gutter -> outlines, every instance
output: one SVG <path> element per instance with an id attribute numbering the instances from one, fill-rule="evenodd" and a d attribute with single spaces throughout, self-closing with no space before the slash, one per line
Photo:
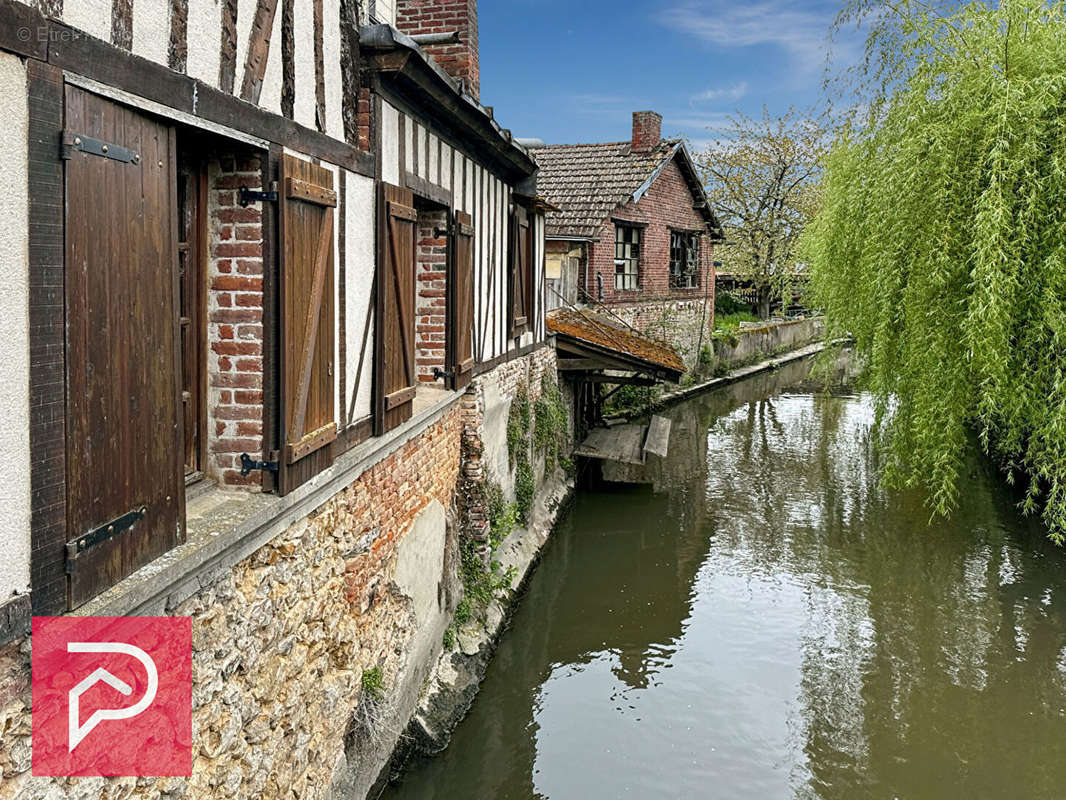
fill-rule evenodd
<path id="1" fill-rule="evenodd" d="M 513 180 L 522 180 L 534 176 L 538 168 L 529 151 L 514 138 L 510 130 L 502 128 L 495 120 L 491 110 L 483 105 L 466 91 L 464 82 L 447 74 L 432 57 L 425 53 L 415 39 L 386 24 L 364 26 L 360 31 L 360 49 L 368 70 L 383 83 L 403 97 L 420 106 L 428 106 L 437 120 L 449 124 L 456 138 L 467 143 L 474 152 L 494 162 Z"/>

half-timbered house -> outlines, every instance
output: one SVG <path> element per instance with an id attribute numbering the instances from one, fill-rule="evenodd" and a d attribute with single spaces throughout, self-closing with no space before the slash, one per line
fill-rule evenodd
<path id="1" fill-rule="evenodd" d="M 544 204 L 535 197 L 535 162 L 479 101 L 476 0 L 32 0 L 0 0 L 0 103 L 9 133 L 0 139 L 1 314 L 6 323 L 0 367 L 6 425 L 0 433 L 0 508 L 7 523 L 0 545 L 0 701 L 3 718 L 0 794 L 19 797 L 43 790 L 18 752 L 28 713 L 26 636 L 29 615 L 184 615 L 193 617 L 193 769 L 188 796 L 318 796 L 345 773 L 353 798 L 368 789 L 396 737 L 359 748 L 350 728 L 362 669 L 380 668 L 395 691 L 395 715 L 409 715 L 454 609 L 455 530 L 487 525 L 475 500 L 457 503 L 457 487 L 491 479 L 513 493 L 503 431 L 511 398 L 522 384 L 535 394 L 542 372 L 555 370 L 543 315 Z M 158 783 L 140 781 L 136 792 L 159 797 Z"/>

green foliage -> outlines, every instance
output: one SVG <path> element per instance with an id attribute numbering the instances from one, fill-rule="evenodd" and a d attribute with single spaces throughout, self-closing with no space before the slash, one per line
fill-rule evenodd
<path id="1" fill-rule="evenodd" d="M 493 552 L 502 541 L 513 531 L 517 523 L 518 513 L 518 507 L 516 503 L 509 503 L 505 500 L 502 488 L 497 484 L 490 482 L 485 483 L 485 498 L 490 528 L 490 545 Z"/>
<path id="2" fill-rule="evenodd" d="M 456 642 L 456 633 L 454 627 L 450 626 L 443 632 L 442 645 L 447 652 L 455 648 Z"/>
<path id="3" fill-rule="evenodd" d="M 740 322 L 761 322 L 760 318 L 749 311 L 740 311 L 735 313 L 723 314 L 716 314 L 714 322 L 714 327 L 716 331 L 734 331 L 740 328 Z"/>
<path id="4" fill-rule="evenodd" d="M 622 385 L 608 400 L 604 406 L 604 414 L 608 416 L 634 414 L 642 412 L 654 406 L 662 393 L 661 385 L 649 386 Z"/>
<path id="5" fill-rule="evenodd" d="M 1066 219 L 1066 18 L 1063 3 L 1013 2 L 951 6 L 941 15 L 936 4 L 904 2 L 890 8 L 864 0 L 847 6 L 844 23 L 869 12 L 874 24 L 866 49 L 867 112 L 844 127 L 826 160 L 820 210 L 802 241 L 817 303 L 827 311 L 827 339 L 851 334 L 868 363 L 868 382 L 878 399 L 877 421 L 889 485 L 926 487 L 933 507 L 945 514 L 957 505 L 969 429 L 977 429 L 983 446 L 1006 465 L 1011 480 L 1018 471 L 1032 477 L 1024 507 L 1029 512 L 1042 508 L 1051 537 L 1061 543 L 1066 537 Z"/>
<path id="6" fill-rule="evenodd" d="M 543 454 L 547 471 L 554 469 L 568 443 L 568 429 L 569 425 L 567 411 L 558 383 L 552 374 L 546 371 L 541 377 L 541 392 L 534 406 L 534 445 L 537 451 Z"/>
<path id="7" fill-rule="evenodd" d="M 364 669 L 361 676 L 361 682 L 362 690 L 366 695 L 374 700 L 381 700 L 384 694 L 384 680 L 382 670 L 378 667 Z"/>
<path id="8" fill-rule="evenodd" d="M 752 313 L 751 305 L 741 300 L 734 292 L 726 291 L 718 291 L 715 296 L 715 312 L 716 316 L 729 315 L 740 313 Z"/>
<path id="9" fill-rule="evenodd" d="M 517 520 L 524 525 L 530 522 L 535 495 L 535 480 L 534 471 L 528 457 L 523 452 L 518 460 L 515 477 L 515 491 Z"/>
<path id="10" fill-rule="evenodd" d="M 513 467 L 520 453 L 528 454 L 529 444 L 529 436 L 532 419 L 532 412 L 529 397 L 528 385 L 523 381 L 519 383 L 509 409 L 507 425 L 507 444 L 510 464 Z"/>
<path id="11" fill-rule="evenodd" d="M 700 368 L 707 368 L 713 366 L 714 362 L 713 352 L 710 346 L 705 343 L 701 348 L 699 354 L 698 361 Z"/>

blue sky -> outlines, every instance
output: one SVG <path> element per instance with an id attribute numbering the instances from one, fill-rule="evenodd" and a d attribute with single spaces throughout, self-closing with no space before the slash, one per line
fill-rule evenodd
<path id="1" fill-rule="evenodd" d="M 628 140 L 633 110 L 656 110 L 664 116 L 663 134 L 687 136 L 697 145 L 714 137 L 706 128 L 720 124 L 735 108 L 756 115 L 764 103 L 776 114 L 793 105 L 803 108 L 819 102 L 830 26 L 841 3 L 818 0 L 750 3 L 722 0 L 480 0 L 481 102 L 494 106 L 497 120 L 520 137 L 539 137 L 550 143 Z M 848 59 L 854 51 L 836 47 L 835 58 Z"/>

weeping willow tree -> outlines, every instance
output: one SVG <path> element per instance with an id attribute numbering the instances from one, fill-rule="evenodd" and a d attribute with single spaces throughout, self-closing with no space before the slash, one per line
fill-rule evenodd
<path id="1" fill-rule="evenodd" d="M 1005 465 L 1009 481 L 1024 476 L 1028 486 L 1023 509 L 1042 514 L 1054 541 L 1066 541 L 1066 63 L 1066 12 L 1062 3 L 1017 2 L 934 5 L 919 2 L 877 3 L 851 3 L 839 19 L 843 25 L 861 18 L 869 27 L 865 61 L 858 74 L 865 101 L 844 127 L 826 159 L 819 213 L 808 227 L 801 250 L 811 265 L 813 291 L 825 310 L 831 335 L 851 334 L 868 361 L 870 384 L 879 401 L 878 427 L 890 485 L 926 487 L 937 511 L 947 513 L 960 502 L 963 461 L 970 431 L 976 430 L 985 449 Z"/>

